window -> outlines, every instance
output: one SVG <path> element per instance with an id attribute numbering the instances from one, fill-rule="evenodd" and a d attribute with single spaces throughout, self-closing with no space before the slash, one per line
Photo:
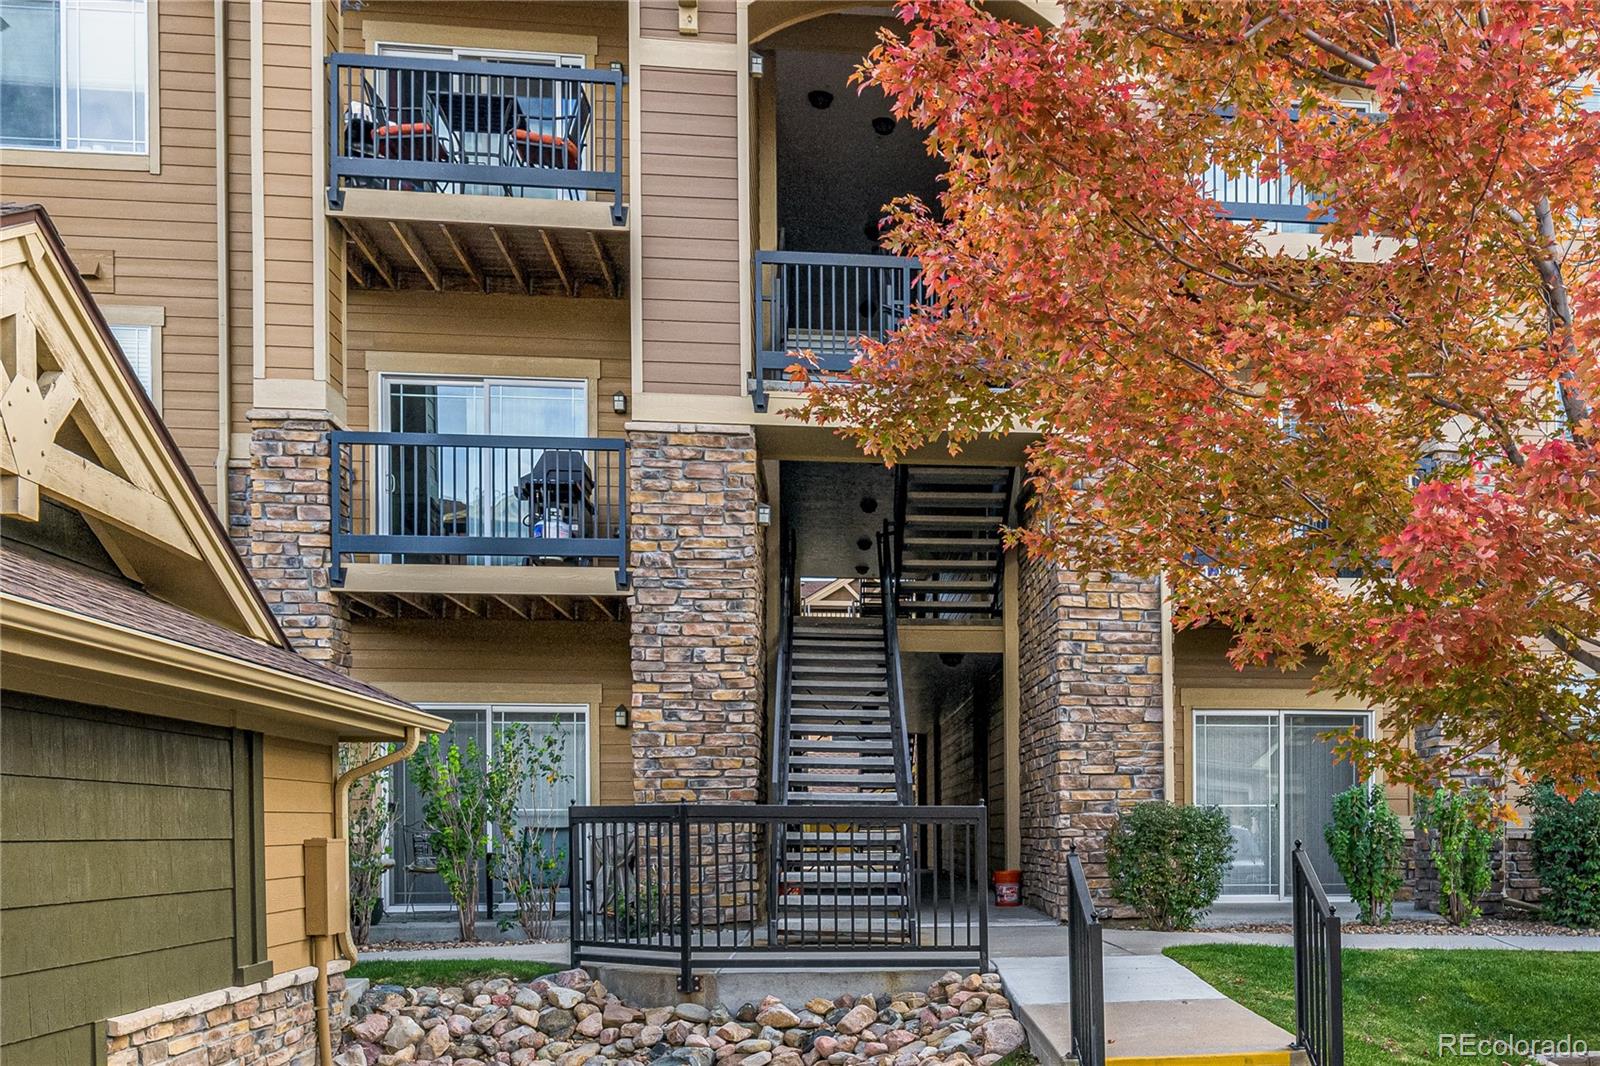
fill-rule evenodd
<path id="1" fill-rule="evenodd" d="M 148 395 L 155 396 L 154 382 L 153 345 L 154 327 L 146 325 L 111 325 L 110 329 L 140 383 Z"/>
<path id="2" fill-rule="evenodd" d="M 149 153 L 149 13 L 146 0 L 0 0 L 0 144 L 5 147 L 124 154 Z"/>
<path id="3" fill-rule="evenodd" d="M 162 378 L 162 329 L 165 317 L 164 308 L 157 306 L 105 305 L 101 308 L 111 333 L 145 391 L 160 409 Z"/>
<path id="4" fill-rule="evenodd" d="M 589 422 L 587 381 L 505 378 L 434 379 L 403 377 L 384 377 L 386 430 L 401 432 L 578 437 L 587 435 Z"/>

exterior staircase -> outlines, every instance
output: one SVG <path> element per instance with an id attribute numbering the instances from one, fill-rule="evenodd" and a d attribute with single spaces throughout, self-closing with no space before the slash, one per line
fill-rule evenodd
<path id="1" fill-rule="evenodd" d="M 967 621 L 999 615 L 1004 553 L 999 530 L 1010 518 L 1013 472 L 1010 468 L 973 468 L 949 466 L 904 466 L 897 468 L 895 523 L 900 616 L 922 620 Z"/>
<path id="2" fill-rule="evenodd" d="M 908 749 L 901 699 L 898 651 L 890 599 L 876 617 L 826 618 L 793 616 L 791 547 L 784 547 L 784 621 L 775 707 L 772 801 L 795 807 L 795 820 L 775 835 L 773 863 L 778 900 L 768 924 L 772 942 L 788 945 L 890 945 L 914 943 L 916 932 L 909 890 L 912 875 L 909 843 L 902 825 L 844 820 L 827 815 L 827 807 L 841 804 L 892 807 L 911 802 Z"/>

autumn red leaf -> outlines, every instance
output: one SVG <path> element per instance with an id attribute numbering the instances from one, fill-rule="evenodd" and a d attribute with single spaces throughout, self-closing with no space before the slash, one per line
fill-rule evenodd
<path id="1" fill-rule="evenodd" d="M 1150 2 L 1072 4 L 1058 29 L 1021 26 L 961 0 L 916 0 L 861 68 L 862 91 L 885 93 L 896 115 L 917 125 L 948 169 L 940 203 L 896 202 L 884 246 L 920 259 L 931 302 L 882 343 L 869 342 L 844 380 L 812 380 L 805 410 L 887 460 L 941 438 L 955 447 L 1002 428 L 1035 427 L 1042 435 L 1029 456 L 1034 518 L 1016 536 L 1072 568 L 1166 574 L 1177 623 L 1233 626 L 1237 663 L 1325 661 L 1318 685 L 1381 705 L 1396 737 L 1437 723 L 1453 744 L 1437 754 L 1376 738 L 1346 746 L 1367 765 L 1419 784 L 1470 768 L 1552 777 L 1566 791 L 1600 786 L 1600 469 L 1593 399 L 1600 390 L 1600 121 L 1591 92 L 1600 58 L 1600 5 L 1546 3 Z M 1220 174 L 1310 191 L 1309 222 L 1283 227 L 1235 221 L 1216 197 Z"/>

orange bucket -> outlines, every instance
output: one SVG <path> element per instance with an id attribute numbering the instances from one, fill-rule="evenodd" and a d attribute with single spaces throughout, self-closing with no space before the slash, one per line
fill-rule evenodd
<path id="1" fill-rule="evenodd" d="M 1012 869 L 996 871 L 993 876 L 995 896 L 995 906 L 1000 907 L 1012 907 L 1020 905 L 1021 870 Z"/>

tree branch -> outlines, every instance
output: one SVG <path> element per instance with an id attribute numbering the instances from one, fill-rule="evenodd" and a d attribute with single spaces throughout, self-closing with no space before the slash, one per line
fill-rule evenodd
<path id="1" fill-rule="evenodd" d="M 1299 35 L 1317 47 L 1362 70 L 1369 73 L 1377 69 L 1378 65 L 1376 61 L 1348 50 L 1308 28 L 1300 27 L 1296 30 Z"/>

